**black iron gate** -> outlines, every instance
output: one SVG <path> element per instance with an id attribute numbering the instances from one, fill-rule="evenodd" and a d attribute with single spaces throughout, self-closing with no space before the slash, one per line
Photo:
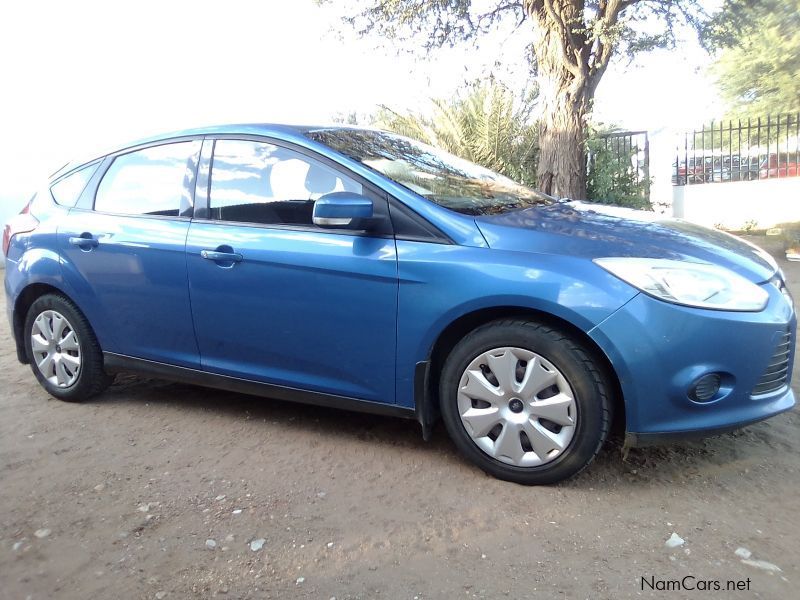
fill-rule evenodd
<path id="1" fill-rule="evenodd" d="M 686 132 L 681 144 L 677 149 L 672 178 L 673 185 L 687 185 L 731 181 L 746 181 L 762 179 L 793 177 L 800 175 L 800 113 L 790 113 L 776 116 L 772 115 L 762 118 L 713 123 L 698 130 Z"/>
<path id="2" fill-rule="evenodd" d="M 616 167 L 615 172 L 623 174 L 643 190 L 646 197 L 649 201 L 650 183 L 650 153 L 649 140 L 647 131 L 618 131 L 596 134 L 595 137 L 605 153 L 611 156 Z M 591 150 L 588 157 L 590 169 L 594 157 Z"/>

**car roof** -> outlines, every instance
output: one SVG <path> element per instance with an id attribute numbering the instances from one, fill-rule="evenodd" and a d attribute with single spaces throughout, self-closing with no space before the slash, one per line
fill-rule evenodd
<path id="1" fill-rule="evenodd" d="M 92 153 L 80 159 L 68 162 L 51 175 L 50 179 L 55 179 L 63 174 L 113 153 L 145 144 L 182 137 L 205 135 L 261 135 L 279 137 L 301 137 L 309 132 L 324 130 L 351 130 L 355 129 L 376 131 L 374 128 L 340 124 L 310 125 L 267 123 L 241 123 L 239 124 L 227 124 L 190 128 L 164 133 L 157 134 L 125 143 L 117 144 L 100 151 Z"/>

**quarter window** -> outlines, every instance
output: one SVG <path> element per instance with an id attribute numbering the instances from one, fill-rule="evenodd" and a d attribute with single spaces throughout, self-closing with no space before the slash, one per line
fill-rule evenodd
<path id="1" fill-rule="evenodd" d="M 51 188 L 51 192 L 56 203 L 63 206 L 74 207 L 79 197 L 100 163 L 96 162 L 79 169 L 71 173 L 54 184 Z"/>
<path id="2" fill-rule="evenodd" d="M 116 157 L 101 181 L 96 194 L 94 207 L 96 211 L 121 214 L 141 215 L 178 216 L 182 200 L 184 205 L 191 201 L 188 197 L 198 153 L 201 145 L 201 141 L 190 141 L 150 147 Z"/>
<path id="3" fill-rule="evenodd" d="M 211 173 L 210 192 L 210 204 L 211 218 L 220 220 L 273 225 L 290 225 L 313 226 L 312 217 L 314 201 L 327 193 L 339 191 L 362 193 L 362 185 L 333 169 L 296 151 L 266 143 L 241 140 L 217 140 L 215 144 Z"/>

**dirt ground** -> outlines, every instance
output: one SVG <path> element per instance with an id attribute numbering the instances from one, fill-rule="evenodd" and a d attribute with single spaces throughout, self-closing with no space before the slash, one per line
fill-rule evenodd
<path id="1" fill-rule="evenodd" d="M 5 319 L 0 328 L 0 599 L 84 598 L 376 598 L 399 599 L 466 598 L 791 597 L 800 582 L 800 411 L 796 410 L 738 432 L 699 442 L 634 451 L 623 461 L 619 440 L 612 440 L 591 467 L 578 477 L 558 486 L 527 488 L 491 479 L 461 459 L 439 425 L 431 442 L 424 443 L 416 423 L 280 402 L 125 376 L 100 398 L 82 406 L 52 400 L 17 360 Z M 654 584 L 689 576 L 685 583 L 741 581 L 750 591 L 652 591 L 642 578 Z M 782 571 L 744 563 L 734 552 L 741 546 L 752 552 L 751 561 L 769 561 Z M 782 263 L 800 299 L 800 263 Z M 674 531 L 686 542 L 672 550 L 664 544 Z"/>

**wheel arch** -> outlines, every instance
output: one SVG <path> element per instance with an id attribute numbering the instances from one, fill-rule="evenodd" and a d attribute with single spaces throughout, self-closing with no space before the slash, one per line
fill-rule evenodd
<path id="1" fill-rule="evenodd" d="M 477 309 L 462 315 L 451 322 L 440 332 L 432 346 L 427 361 L 418 363 L 415 375 L 415 399 L 417 416 L 423 428 L 423 434 L 427 438 L 434 423 L 439 417 L 439 399 L 438 395 L 439 377 L 445 360 L 457 343 L 469 332 L 492 321 L 513 318 L 535 321 L 558 329 L 582 344 L 597 362 L 612 387 L 612 400 L 614 411 L 612 431 L 625 431 L 625 399 L 620 381 L 610 359 L 599 345 L 584 330 L 565 319 L 548 312 L 526 307 L 509 305 Z"/>
<path id="2" fill-rule="evenodd" d="M 65 297 L 77 307 L 77 305 L 71 297 L 63 290 L 49 283 L 37 282 L 27 285 L 17 296 L 14 304 L 13 313 L 13 320 L 14 336 L 18 360 L 23 364 L 28 364 L 30 360 L 25 349 L 24 336 L 24 325 L 27 314 L 32 304 L 39 298 L 47 294 L 54 293 Z"/>

